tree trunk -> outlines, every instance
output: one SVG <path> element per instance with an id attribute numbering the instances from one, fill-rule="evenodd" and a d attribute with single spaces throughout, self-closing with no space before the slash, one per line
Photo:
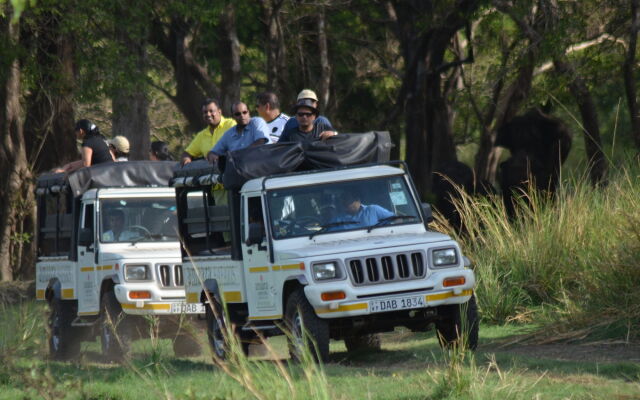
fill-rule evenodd
<path id="1" fill-rule="evenodd" d="M 163 55 L 172 64 L 176 86 L 176 91 L 175 95 L 165 91 L 165 95 L 172 101 L 188 121 L 188 131 L 193 132 L 202 129 L 205 124 L 202 119 L 201 105 L 206 97 L 212 97 L 220 100 L 221 92 L 210 77 L 205 67 L 197 63 L 189 46 L 192 23 L 176 18 L 172 19 L 168 26 L 157 20 L 153 21 L 150 41 Z"/>
<path id="2" fill-rule="evenodd" d="M 128 138 L 130 145 L 129 160 L 141 160 L 148 159 L 150 144 L 149 102 L 147 95 L 146 75 L 148 67 L 146 47 L 147 29 L 146 23 L 130 15 L 131 9 L 118 3 L 115 12 L 116 20 L 133 22 L 126 25 L 116 25 L 115 40 L 119 44 L 122 73 L 130 76 L 129 85 L 123 85 L 117 88 L 112 96 L 112 130 L 113 136 L 122 135 Z"/>
<path id="3" fill-rule="evenodd" d="M 287 76 L 286 47 L 282 30 L 280 15 L 284 0 L 260 0 L 263 22 L 265 26 L 265 53 L 267 57 L 267 63 L 266 67 L 267 79 L 266 89 L 275 93 L 281 97 L 286 86 Z"/>
<path id="4" fill-rule="evenodd" d="M 237 33 L 235 7 L 233 3 L 229 3 L 225 7 L 223 12 L 220 17 L 219 44 L 219 55 L 221 67 L 221 84 L 222 96 L 221 100 L 224 113 L 230 113 L 231 105 L 240 100 L 241 73 L 240 54 L 240 43 Z"/>
<path id="5" fill-rule="evenodd" d="M 327 41 L 325 6 L 320 4 L 317 19 L 318 48 L 319 52 L 318 56 L 320 61 L 320 78 L 318 88 L 318 93 L 320 104 L 326 111 L 329 107 L 331 76 L 331 65 L 329 59 L 329 53 Z"/>
<path id="6" fill-rule="evenodd" d="M 604 182 L 607 170 L 607 163 L 602 149 L 597 110 L 590 92 L 582 77 L 575 69 L 565 56 L 560 56 L 554 59 L 554 64 L 557 72 L 564 75 L 570 80 L 569 87 L 571 92 L 576 100 L 582 119 L 582 124 L 585 142 L 585 146 L 591 183 L 594 185 Z"/>
<path id="7" fill-rule="evenodd" d="M 32 251 L 32 237 L 27 237 L 33 230 L 33 205 L 28 203 L 33 197 L 32 175 L 28 167 L 24 137 L 20 117 L 20 68 L 16 49 L 19 39 L 18 26 L 11 22 L 12 10 L 9 1 L 4 4 L 4 16 L 0 17 L 0 40 L 5 42 L 0 46 L 6 51 L 0 64 L 0 173 L 2 178 L 0 185 L 0 252 L 0 280 L 11 281 L 16 277 L 15 272 L 21 268 L 14 263 L 31 261 L 22 257 Z M 24 246 L 25 242 L 31 244 Z"/>
<path id="8" fill-rule="evenodd" d="M 60 28 L 60 15 L 65 13 L 60 9 L 29 16 L 35 20 L 22 32 L 21 41 L 23 47 L 35 53 L 34 69 L 38 71 L 37 80 L 26 99 L 26 114 L 24 128 L 28 158 L 33 164 L 33 168 L 36 173 L 45 171 L 78 158 L 76 139 L 73 131 L 74 123 L 73 93 L 74 89 L 74 39 Z"/>
<path id="9" fill-rule="evenodd" d="M 635 69 L 638 32 L 640 28 L 640 0 L 631 0 L 631 25 L 629 35 L 629 41 L 627 53 L 624 64 L 623 69 L 625 88 L 630 117 L 631 133 L 637 148 L 640 152 L 640 113 L 637 102 L 636 95 L 636 88 Z"/>
<path id="10" fill-rule="evenodd" d="M 472 0 L 461 0 L 452 2 L 451 7 L 434 8 L 432 3 L 417 1 L 395 1 L 388 3 L 389 14 L 395 16 L 395 25 L 394 30 L 401 44 L 405 71 L 401 88 L 399 92 L 398 103 L 404 105 L 406 120 L 406 159 L 420 195 L 424 197 L 432 188 L 432 172 L 439 164 L 456 160 L 456 152 L 452 134 L 451 120 L 449 114 L 448 102 L 443 90 L 442 73 L 458 63 L 445 63 L 445 53 L 457 31 L 465 27 L 468 15 L 479 7 L 479 2 Z"/>

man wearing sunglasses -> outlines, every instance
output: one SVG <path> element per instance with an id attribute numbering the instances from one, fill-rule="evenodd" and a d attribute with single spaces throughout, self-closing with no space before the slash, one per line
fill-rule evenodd
<path id="1" fill-rule="evenodd" d="M 297 121 L 297 126 L 293 128 L 286 128 L 280 137 L 279 142 L 296 142 L 318 140 L 324 140 L 337 134 L 327 119 L 317 121 L 319 113 L 315 103 L 312 99 L 304 98 L 297 101 L 293 109 L 294 114 Z"/>
<path id="2" fill-rule="evenodd" d="M 239 150 L 248 147 L 264 144 L 269 142 L 269 136 L 267 124 L 261 117 L 251 117 L 249 110 L 246 104 L 242 102 L 235 102 L 232 107 L 232 117 L 236 122 L 236 126 L 228 129 L 207 155 L 207 158 L 210 163 L 215 163 L 220 156 L 225 154 L 230 151 Z"/>

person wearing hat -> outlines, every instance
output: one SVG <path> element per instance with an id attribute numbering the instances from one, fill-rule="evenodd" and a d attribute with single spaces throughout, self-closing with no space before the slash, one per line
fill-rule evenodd
<path id="1" fill-rule="evenodd" d="M 318 99 L 316 93 L 312 90 L 308 89 L 304 89 L 297 95 L 296 103 L 301 100 L 306 99 L 311 100 L 313 103 L 315 108 L 319 108 L 319 104 Z M 333 132 L 333 128 L 331 122 L 326 117 L 322 115 L 318 115 L 316 119 L 314 120 L 314 124 L 318 124 L 322 123 L 330 127 Z M 290 118 L 285 125 L 283 132 L 290 129 L 295 130 L 298 125 L 298 120 L 295 118 Z"/>
<path id="2" fill-rule="evenodd" d="M 202 103 L 202 116 L 207 125 L 203 130 L 197 133 L 195 137 L 182 154 L 181 159 L 181 165 L 189 164 L 194 158 L 205 158 L 213 146 L 217 143 L 227 130 L 236 125 L 234 119 L 224 117 L 218 101 L 214 99 L 208 98 Z"/>
<path id="3" fill-rule="evenodd" d="M 130 147 L 128 139 L 123 136 L 119 135 L 112 138 L 109 142 L 109 149 L 113 157 L 116 162 L 128 161 Z"/>
<path id="4" fill-rule="evenodd" d="M 99 131 L 98 127 L 85 118 L 76 122 L 74 132 L 77 138 L 82 141 L 81 150 L 81 159 L 66 164 L 62 167 L 53 170 L 56 172 L 62 172 L 69 173 L 83 167 L 86 167 L 102 163 L 114 161 L 113 157 L 110 152 L 105 137 Z"/>
<path id="5" fill-rule="evenodd" d="M 296 142 L 318 140 L 324 140 L 337 134 L 331 125 L 328 120 L 315 122 L 319 119 L 319 112 L 317 108 L 317 102 L 307 98 L 304 98 L 297 101 L 293 109 L 294 114 L 298 124 L 295 128 L 289 128 L 284 131 L 280 137 L 280 142 Z"/>

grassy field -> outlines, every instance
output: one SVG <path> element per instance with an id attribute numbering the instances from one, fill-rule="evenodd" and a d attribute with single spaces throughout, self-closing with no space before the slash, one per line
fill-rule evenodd
<path id="1" fill-rule="evenodd" d="M 341 342 L 332 343 L 331 361 L 321 367 L 309 362 L 289 364 L 284 338 L 270 340 L 268 349 L 248 359 L 238 355 L 225 364 L 215 364 L 209 355 L 187 359 L 173 358 L 170 341 L 146 340 L 136 344 L 132 361 L 123 365 L 103 364 L 97 343 L 85 343 L 83 357 L 73 364 L 48 361 L 46 345 L 46 306 L 27 300 L 17 305 L 0 307 L 0 399 L 33 398 L 60 399 L 310 399 L 640 399 L 640 247 L 640 165 L 631 160 L 626 167 L 613 170 L 607 184 L 594 189 L 581 177 L 566 177 L 554 199 L 531 195 L 515 220 L 508 222 L 499 198 L 464 198 L 459 207 L 466 223 L 466 233 L 458 237 L 466 255 L 473 261 L 478 279 L 477 295 L 482 320 L 479 349 L 474 353 L 441 351 L 433 334 L 416 334 L 400 330 L 383 336 L 383 352 L 357 355 L 347 354 Z M 448 230 L 441 222 L 439 229 Z"/>
<path id="2" fill-rule="evenodd" d="M 311 363 L 289 364 L 285 338 L 270 338 L 269 348 L 254 346 L 249 360 L 239 357 L 222 366 L 214 364 L 210 355 L 192 358 L 174 358 L 169 340 L 146 340 L 136 342 L 131 362 L 122 365 L 102 363 L 98 343 L 84 343 L 82 358 L 74 363 L 48 361 L 45 336 L 46 306 L 28 301 L 20 305 L 7 306 L 2 310 L 0 339 L 2 368 L 0 372 L 0 399 L 44 398 L 49 399 L 272 399 L 518 399 L 640 399 L 640 346 L 611 344 L 593 347 L 584 355 L 585 345 L 568 345 L 549 347 L 517 344 L 518 339 L 538 327 L 530 325 L 481 326 L 481 347 L 474 353 L 441 351 L 432 333 L 418 334 L 400 330 L 384 335 L 382 353 L 348 355 L 342 342 L 332 342 L 331 361 L 321 367 Z"/>

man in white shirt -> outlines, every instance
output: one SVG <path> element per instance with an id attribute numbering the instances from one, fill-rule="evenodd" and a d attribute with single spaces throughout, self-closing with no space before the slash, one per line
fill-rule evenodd
<path id="1" fill-rule="evenodd" d="M 267 123 L 270 141 L 270 143 L 277 143 L 286 123 L 290 117 L 280 111 L 280 105 L 279 100 L 275 93 L 271 92 L 263 92 L 256 96 L 257 104 L 256 102 L 256 107 L 259 114 Z"/>

